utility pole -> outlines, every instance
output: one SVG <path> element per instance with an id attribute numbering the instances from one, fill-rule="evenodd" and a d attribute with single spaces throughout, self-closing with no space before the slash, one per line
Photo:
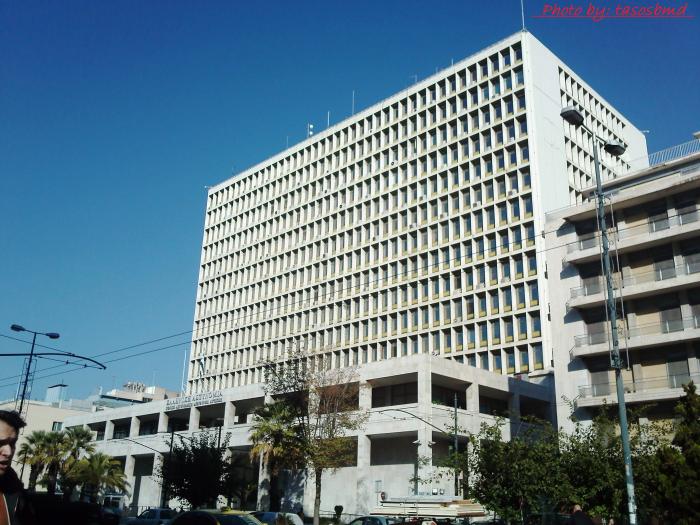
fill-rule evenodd
<path id="1" fill-rule="evenodd" d="M 459 488 L 459 481 L 458 452 L 458 411 L 457 413 L 458 405 L 458 397 L 456 391 L 454 394 L 454 445 L 455 471 L 455 478 L 454 482 L 455 496 L 456 498 L 458 496 Z"/>

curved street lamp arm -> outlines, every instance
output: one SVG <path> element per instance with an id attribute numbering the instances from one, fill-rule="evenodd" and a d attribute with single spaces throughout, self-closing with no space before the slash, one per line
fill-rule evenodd
<path id="1" fill-rule="evenodd" d="M 83 360 L 91 362 L 96 365 L 102 370 L 106 369 L 106 366 L 99 362 L 91 358 L 71 353 L 63 352 L 46 352 L 36 353 L 36 352 L 32 354 L 35 356 L 62 356 L 74 358 Z M 0 356 L 29 356 L 29 353 L 0 353 Z"/>
<path id="2" fill-rule="evenodd" d="M 164 454 L 164 452 L 160 451 L 142 443 L 138 441 L 128 438 L 117 438 L 120 440 L 124 440 L 133 443 L 137 444 L 146 448 L 160 454 Z"/>

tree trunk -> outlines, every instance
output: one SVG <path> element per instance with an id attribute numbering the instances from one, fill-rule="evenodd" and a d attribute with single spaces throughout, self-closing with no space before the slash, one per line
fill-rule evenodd
<path id="1" fill-rule="evenodd" d="M 315 479 L 315 495 L 314 504 L 313 525 L 320 525 L 320 506 L 321 500 L 322 478 L 322 469 L 314 469 Z"/>
<path id="2" fill-rule="evenodd" d="M 37 465 L 31 465 L 30 470 L 30 474 L 28 484 L 28 489 L 30 492 L 34 492 L 36 488 L 38 477 L 40 473 L 40 467 Z"/>

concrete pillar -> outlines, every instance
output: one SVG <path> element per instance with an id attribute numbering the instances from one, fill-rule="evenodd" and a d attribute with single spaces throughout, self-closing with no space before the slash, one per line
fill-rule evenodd
<path id="1" fill-rule="evenodd" d="M 132 490 L 130 504 L 132 506 L 137 506 L 138 504 L 139 495 L 135 490 L 134 492 L 135 484 L 134 468 L 135 466 L 135 456 L 127 454 L 125 460 L 124 469 L 124 473 L 127 481 Z"/>
<path id="2" fill-rule="evenodd" d="M 693 347 L 692 343 L 688 343 L 687 346 L 688 366 L 691 377 L 697 384 L 698 380 L 698 375 L 700 375 L 700 361 L 696 351 Z"/>
<path id="3" fill-rule="evenodd" d="M 692 307 L 689 302 L 688 295 L 686 290 L 678 290 L 678 296 L 680 304 L 681 315 L 684 321 L 684 326 L 686 326 L 686 319 L 692 319 L 693 316 Z M 688 325 L 688 329 L 689 327 L 692 325 Z"/>
<path id="4" fill-rule="evenodd" d="M 271 479 L 266 465 L 261 455 L 259 463 L 259 474 L 257 498 L 257 511 L 269 511 L 270 507 L 270 485 Z"/>
<path id="5" fill-rule="evenodd" d="M 159 433 L 163 433 L 168 432 L 169 418 L 168 414 L 165 412 L 161 412 L 159 415 L 157 431 Z"/>
<path id="6" fill-rule="evenodd" d="M 107 420 L 105 424 L 105 429 L 104 438 L 105 440 L 109 440 L 113 438 L 114 430 L 114 425 L 113 421 L 109 420 Z"/>
<path id="7" fill-rule="evenodd" d="M 372 384 L 366 381 L 361 381 L 359 385 L 359 406 L 360 410 L 367 410 L 371 409 L 372 401 Z"/>
<path id="8" fill-rule="evenodd" d="M 469 413 L 478 414 L 480 401 L 479 396 L 479 385 L 476 383 L 471 383 L 466 390 L 466 408 Z"/>
<path id="9" fill-rule="evenodd" d="M 417 379 L 417 396 L 418 404 L 422 406 L 428 413 L 432 408 L 431 374 L 430 360 L 432 359 L 429 355 L 418 370 Z"/>
<path id="10" fill-rule="evenodd" d="M 432 481 L 431 478 L 433 469 L 432 466 L 432 447 L 433 443 L 432 436 L 432 429 L 425 424 L 421 424 L 418 431 L 418 443 L 417 447 L 418 473 L 419 482 L 418 487 L 419 494 L 431 494 Z"/>
<path id="11" fill-rule="evenodd" d="M 132 416 L 131 418 L 129 436 L 131 438 L 137 437 L 139 436 L 140 428 L 140 419 L 136 416 Z"/>
<path id="12" fill-rule="evenodd" d="M 228 428 L 233 427 L 235 419 L 236 412 L 236 408 L 233 402 L 228 401 L 225 402 L 224 411 L 223 428 Z"/>
<path id="13" fill-rule="evenodd" d="M 163 454 L 158 453 L 154 453 L 153 462 L 152 473 L 152 477 L 155 481 L 158 475 L 161 471 L 164 459 Z M 159 488 L 158 498 L 157 500 L 160 507 L 166 506 L 167 502 L 164 502 L 164 497 L 166 497 L 166 494 L 161 484 L 156 482 L 155 483 Z"/>
<path id="14" fill-rule="evenodd" d="M 200 412 L 198 408 L 194 406 L 190 408 L 189 420 L 188 425 L 188 430 L 191 432 L 195 431 L 199 429 L 200 419 Z"/>
<path id="15" fill-rule="evenodd" d="M 371 449 L 371 439 L 365 434 L 358 434 L 357 439 L 357 455 L 356 508 L 355 513 L 362 514 L 368 514 L 375 505 L 376 497 L 373 492 L 373 481 L 370 477 Z"/>
<path id="16" fill-rule="evenodd" d="M 513 392 L 509 398 L 508 403 L 509 416 L 511 420 L 520 418 L 520 394 L 517 392 Z"/>

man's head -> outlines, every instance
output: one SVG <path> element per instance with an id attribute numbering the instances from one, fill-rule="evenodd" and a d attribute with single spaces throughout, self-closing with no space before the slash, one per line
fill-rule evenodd
<path id="1" fill-rule="evenodd" d="M 0 410 L 0 476 L 2 476 L 9 470 L 14 455 L 19 432 L 26 424 L 18 412 L 10 411 Z"/>
<path id="2" fill-rule="evenodd" d="M 578 504 L 575 504 L 573 507 L 573 513 L 579 512 L 582 511 L 582 507 Z"/>

